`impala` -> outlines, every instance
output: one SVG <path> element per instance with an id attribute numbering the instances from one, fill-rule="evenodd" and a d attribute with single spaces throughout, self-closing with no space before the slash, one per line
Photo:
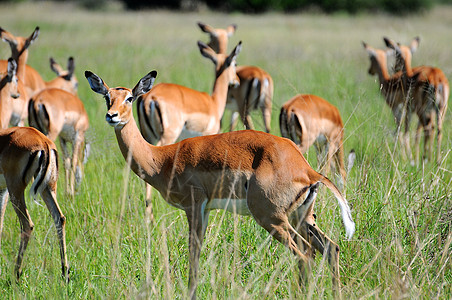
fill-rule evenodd
<path id="1" fill-rule="evenodd" d="M 38 37 L 40 31 L 39 27 L 36 27 L 32 34 L 27 38 L 21 37 L 17 37 L 0 27 L 0 35 L 1 39 L 9 44 L 12 53 L 11 56 L 16 61 L 18 65 L 18 69 L 17 74 L 20 80 L 22 80 L 26 87 L 27 93 L 28 95 L 32 95 L 36 90 L 39 90 L 45 87 L 42 83 L 43 81 L 41 77 L 37 71 L 31 67 L 26 64 L 28 57 L 28 48 Z M 7 66 L 7 61 L 3 60 L 0 60 L 0 70 L 6 70 Z"/>
<path id="2" fill-rule="evenodd" d="M 265 130 L 269 134 L 271 127 L 271 118 L 273 91 L 273 81 L 270 75 L 261 68 L 253 66 L 237 66 L 236 71 L 240 84 L 238 85 L 230 86 L 228 94 L 227 108 L 232 111 L 230 127 L 230 131 L 234 130 L 237 124 L 238 114 L 241 117 L 246 129 L 255 129 L 250 115 L 251 110 L 261 109 Z M 235 32 L 237 25 L 231 25 L 225 29 L 216 29 L 208 25 L 198 22 L 198 25 L 203 32 L 209 33 L 210 39 L 208 44 L 215 52 L 225 54 L 227 50 L 228 38 Z"/>
<path id="3" fill-rule="evenodd" d="M 208 221 L 209 210 L 222 209 L 244 215 L 251 214 L 259 225 L 269 232 L 273 237 L 290 249 L 301 263 L 307 264 L 315 250 L 327 254 L 333 270 L 333 280 L 336 288 L 339 292 L 339 247 L 321 231 L 315 224 L 313 209 L 319 181 L 329 188 L 338 200 L 348 239 L 352 237 L 355 227 L 347 202 L 331 181 L 311 168 L 296 145 L 292 141 L 265 133 L 251 130 L 196 137 L 183 140 L 178 143 L 162 146 L 155 146 L 147 142 L 140 133 L 133 117 L 132 108 L 134 102 L 150 90 L 157 74 L 155 70 L 144 76 L 132 90 L 124 87 L 109 88 L 100 77 L 87 70 L 85 75 L 93 91 L 104 96 L 107 106 L 106 122 L 114 128 L 120 150 L 133 171 L 143 180 L 157 189 L 165 200 L 171 205 L 185 211 L 189 227 L 189 297 L 195 298 L 200 251 Z"/>
<path id="4" fill-rule="evenodd" d="M 241 49 L 241 42 L 237 45 L 230 55 L 217 54 L 208 46 L 201 42 L 198 42 L 198 46 L 202 55 L 210 59 L 214 63 L 216 77 L 211 95 L 182 86 L 168 83 L 161 83 L 157 85 L 137 101 L 138 118 L 141 132 L 146 140 L 152 144 L 161 145 L 171 144 L 187 135 L 206 135 L 218 133 L 221 125 L 220 122 L 225 109 L 228 85 L 234 83 L 236 79 L 235 72 L 235 65 L 236 57 L 239 53 Z M 149 205 L 151 195 L 151 186 L 146 186 L 146 200 Z"/>
<path id="5" fill-rule="evenodd" d="M 18 125 L 23 123 L 24 116 L 26 115 L 24 109 L 25 107 L 24 102 L 26 98 L 26 93 L 21 81 L 18 80 L 17 75 L 17 64 L 15 60 L 9 57 L 6 72 L 0 80 L 0 129 L 4 129 L 11 125 Z"/>
<path id="6" fill-rule="evenodd" d="M 320 166 L 325 165 L 324 173 L 328 174 L 333 157 L 338 171 L 342 178 L 343 187 L 345 187 L 346 179 L 346 174 L 344 160 L 343 140 L 344 126 L 339 112 L 337 108 L 324 99 L 314 95 L 302 94 L 294 97 L 287 102 L 282 106 L 279 119 L 281 135 L 294 141 L 300 148 L 302 153 L 306 153 L 310 147 L 314 144 L 317 151 L 318 162 Z M 322 163 L 320 155 L 324 149 L 328 149 L 326 161 Z"/>
<path id="7" fill-rule="evenodd" d="M 89 127 L 89 120 L 83 102 L 75 95 L 67 91 L 55 88 L 46 88 L 31 98 L 29 104 L 28 111 L 29 124 L 40 131 L 53 141 L 59 137 L 64 163 L 66 179 L 66 191 L 73 196 L 81 181 L 82 173 L 82 153 L 84 149 L 85 139 L 85 134 Z M 72 143 L 72 154 L 68 149 L 67 143 Z M 87 151 L 89 147 L 87 144 Z"/>
<path id="8" fill-rule="evenodd" d="M 443 123 L 447 108 L 450 89 L 448 80 L 442 70 L 435 67 L 425 66 L 411 67 L 412 54 L 417 48 L 419 44 L 419 38 L 414 38 L 410 46 L 400 45 L 387 38 L 384 38 L 386 45 L 395 51 L 396 57 L 395 70 L 401 71 L 407 79 L 406 82 L 415 87 L 412 97 L 412 110 L 419 116 L 419 121 L 415 138 L 415 154 L 416 162 L 419 162 L 419 148 L 420 130 L 424 129 L 424 158 L 431 160 L 432 156 L 432 148 L 434 132 L 434 120 L 436 117 L 437 133 L 437 162 L 439 165 L 441 158 L 441 148 Z M 430 89 L 423 89 L 421 88 L 429 84 L 435 90 L 432 94 Z"/>
<path id="9" fill-rule="evenodd" d="M 45 88 L 57 88 L 65 90 L 75 95 L 77 94 L 78 84 L 77 78 L 74 74 L 75 67 L 74 58 L 69 56 L 67 66 L 67 70 L 65 70 L 52 58 L 50 58 L 50 67 L 52 71 L 56 73 L 57 77 L 49 81 L 45 81 Z"/>
<path id="10" fill-rule="evenodd" d="M 390 76 L 387 67 L 387 53 L 383 50 L 374 48 L 363 42 L 363 46 L 369 55 L 371 63 L 368 73 L 371 75 L 377 75 L 379 79 L 381 92 L 392 111 L 397 125 L 396 134 L 398 137 L 402 146 L 402 154 L 406 157 L 407 153 L 410 160 L 412 159 L 408 132 L 410 119 L 412 114 L 410 97 L 411 91 L 408 90 L 407 78 L 400 72 L 397 73 Z M 399 134 L 403 120 L 404 126 L 404 134 Z M 428 92 L 429 88 L 425 85 L 423 88 L 425 92 Z"/>
<path id="11" fill-rule="evenodd" d="M 67 281 L 68 275 L 68 267 L 66 251 L 65 230 L 66 219 L 62 213 L 56 199 L 56 194 L 58 174 L 58 163 L 57 152 L 55 144 L 34 128 L 24 127 L 14 127 L 0 130 L 0 235 L 3 228 L 3 221 L 9 194 L 15 211 L 19 219 L 21 231 L 19 249 L 15 267 L 15 273 L 18 279 L 22 272 L 22 260 L 34 227 L 25 202 L 24 191 L 30 181 L 34 178 L 29 192 L 34 199 L 40 193 L 54 221 L 59 241 L 62 271 L 63 276 Z"/>

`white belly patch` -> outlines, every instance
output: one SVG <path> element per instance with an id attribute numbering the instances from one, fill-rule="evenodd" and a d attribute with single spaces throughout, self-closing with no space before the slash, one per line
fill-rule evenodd
<path id="1" fill-rule="evenodd" d="M 213 199 L 206 204 L 206 209 L 210 210 L 217 209 L 221 209 L 225 210 L 229 212 L 236 213 L 240 215 L 251 215 L 247 205 L 247 200 L 245 199 Z"/>

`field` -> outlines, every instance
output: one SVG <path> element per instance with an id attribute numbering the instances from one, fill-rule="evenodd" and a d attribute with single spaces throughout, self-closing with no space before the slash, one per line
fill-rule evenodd
<path id="1" fill-rule="evenodd" d="M 384 48 L 382 37 L 386 36 L 406 44 L 415 36 L 421 36 L 420 46 L 413 59 L 413 65 L 438 65 L 452 81 L 452 7 L 438 7 L 428 13 L 406 17 L 375 15 L 268 14 L 253 16 L 238 14 L 225 15 L 210 12 L 192 13 L 175 13 L 164 11 L 123 12 L 117 9 L 89 12 L 70 5 L 37 2 L 15 5 L 0 4 L 0 26 L 16 35 L 28 36 L 37 25 L 42 30 L 38 39 L 30 48 L 28 62 L 48 80 L 54 76 L 48 65 L 50 55 L 63 65 L 69 56 L 74 56 L 79 84 L 79 97 L 83 100 L 90 118 L 89 140 L 92 149 L 80 191 L 72 198 L 64 194 L 64 176 L 61 168 L 58 195 L 59 204 L 67 218 L 67 241 L 71 281 L 66 285 L 60 277 L 59 251 L 54 226 L 47 210 L 30 200 L 28 204 L 35 229 L 24 259 L 24 274 L 18 283 L 13 277 L 14 264 L 19 242 L 19 222 L 11 206 L 7 208 L 0 252 L 0 291 L 3 298 L 72 298 L 129 298 L 180 299 L 186 297 L 188 272 L 188 226 L 183 212 L 170 206 L 155 191 L 153 201 L 156 223 L 152 226 L 145 222 L 144 183 L 130 172 L 119 150 L 113 130 L 105 121 L 105 100 L 90 90 L 82 72 L 88 69 L 99 75 L 111 86 L 133 87 L 142 76 L 154 69 L 158 71 L 157 82 L 173 82 L 207 92 L 211 91 L 214 75 L 212 63 L 200 55 L 195 41 L 208 39 L 196 25 L 197 20 L 220 28 L 236 22 L 238 30 L 230 40 L 229 50 L 240 40 L 244 43 L 237 63 L 260 66 L 272 75 L 275 85 L 271 134 L 279 135 L 278 115 L 281 104 L 299 93 L 311 93 L 323 97 L 339 108 L 345 124 L 345 151 L 356 150 L 357 158 L 348 178 L 346 192 L 357 227 L 353 240 L 347 241 L 336 201 L 331 193 L 322 188 L 317 199 L 316 209 L 318 225 L 340 246 L 340 269 L 343 298 L 401 298 L 452 298 L 452 133 L 452 113 L 448 111 L 445 120 L 441 165 L 429 163 L 412 166 L 401 155 L 395 140 L 395 125 L 391 112 L 380 93 L 377 77 L 368 76 L 369 59 L 360 41 L 378 48 Z M 332 298 L 331 277 L 327 262 L 317 255 L 310 284 L 304 289 L 299 288 L 297 263 L 290 251 L 274 240 L 250 218 L 212 211 L 201 255 L 198 293 L 199 299 L 259 299 Z M 5 60 L 10 54 L 8 44 L 0 43 L 0 57 Z M 313 168 L 317 167 L 314 150 L 306 155 Z M 259 129 L 263 129 L 261 116 L 257 113 L 252 116 Z"/>

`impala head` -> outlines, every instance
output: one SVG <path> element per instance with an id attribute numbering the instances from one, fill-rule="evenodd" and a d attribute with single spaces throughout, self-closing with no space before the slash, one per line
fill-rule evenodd
<path id="1" fill-rule="evenodd" d="M 9 58 L 8 61 L 7 68 L 7 72 L 5 76 L 0 80 L 0 90 L 5 89 L 3 88 L 8 89 L 9 94 L 12 98 L 16 99 L 20 97 L 20 94 L 18 90 L 17 66 L 16 62 L 13 58 Z"/>
<path id="2" fill-rule="evenodd" d="M 107 110 L 106 119 L 107 123 L 113 127 L 117 127 L 121 128 L 133 118 L 132 107 L 134 101 L 144 94 L 150 91 L 157 75 L 157 71 L 152 71 L 139 80 L 133 90 L 123 87 L 109 88 L 99 76 L 89 71 L 85 71 L 85 76 L 89 83 L 92 90 L 97 93 L 103 95 L 106 101 L 108 112 Z"/>
<path id="3" fill-rule="evenodd" d="M 362 42 L 363 46 L 367 52 L 368 52 L 371 63 L 368 72 L 371 75 L 375 75 L 379 73 L 380 66 L 386 66 L 387 62 L 387 51 L 386 51 L 379 49 L 374 48 L 370 46 L 366 43 Z"/>
<path id="4" fill-rule="evenodd" d="M 411 66 L 412 55 L 417 49 L 419 45 L 420 39 L 419 37 L 415 37 L 411 42 L 410 46 L 401 45 L 400 43 L 397 43 L 390 39 L 384 36 L 384 40 L 387 47 L 395 51 L 395 58 L 396 58 L 394 67 L 394 71 L 396 72 L 404 70 Z"/>
<path id="5" fill-rule="evenodd" d="M 12 52 L 12 58 L 16 60 L 17 61 L 24 51 L 28 49 L 28 48 L 37 38 L 39 34 L 39 27 L 36 27 L 34 31 L 28 38 L 20 37 L 16 37 L 2 28 L 0 26 L 0 35 L 1 39 L 9 44 Z"/>
<path id="6" fill-rule="evenodd" d="M 212 48 L 202 42 L 198 41 L 198 46 L 202 55 L 205 57 L 210 59 L 215 65 L 216 77 L 217 78 L 223 75 L 227 76 L 229 84 L 233 86 L 238 86 L 239 84 L 238 78 L 236 74 L 236 59 L 241 50 L 241 40 L 238 44 L 232 51 L 230 55 L 222 54 L 221 53 L 217 54 Z"/>
<path id="7" fill-rule="evenodd" d="M 73 57 L 69 57 L 67 65 L 67 70 L 64 70 L 51 56 L 50 61 L 50 67 L 52 71 L 56 73 L 59 79 L 59 84 L 58 88 L 66 90 L 74 94 L 78 93 L 77 92 L 78 86 L 78 81 L 75 75 L 74 76 L 75 65 Z"/>
<path id="8" fill-rule="evenodd" d="M 210 42 L 209 40 L 208 46 L 212 48 L 216 53 L 221 53 L 226 54 L 228 42 L 229 37 L 234 34 L 237 27 L 235 24 L 231 24 L 225 29 L 216 29 L 208 25 L 201 22 L 198 22 L 197 24 L 203 32 L 208 33 L 210 37 Z"/>

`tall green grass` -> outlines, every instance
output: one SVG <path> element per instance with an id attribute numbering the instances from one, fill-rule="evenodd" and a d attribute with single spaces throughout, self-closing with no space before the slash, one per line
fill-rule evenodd
<path id="1" fill-rule="evenodd" d="M 450 111 L 446 115 L 442 149 L 444 158 L 441 165 L 427 164 L 412 166 L 401 158 L 394 136 L 395 125 L 390 111 L 379 92 L 378 81 L 367 74 L 369 61 L 360 41 L 382 48 L 384 35 L 407 44 L 415 36 L 421 36 L 421 45 L 413 60 L 413 65 L 424 64 L 438 66 L 452 79 L 451 44 L 452 7 L 440 7 L 426 14 L 400 18 L 381 15 L 334 16 L 300 14 L 294 15 L 267 14 L 252 16 L 238 14 L 226 15 L 208 12 L 185 14 L 162 11 L 126 12 L 118 10 L 87 12 L 72 6 L 43 2 L 0 6 L 0 26 L 17 35 L 29 35 L 37 24 L 42 32 L 29 51 L 29 64 L 41 72 L 46 79 L 53 78 L 48 63 L 50 55 L 63 64 L 69 56 L 74 56 L 79 80 L 79 96 L 84 102 L 90 118 L 88 138 L 92 144 L 92 153 L 85 169 L 85 176 L 79 193 L 72 199 L 64 194 L 64 176 L 60 176 L 58 199 L 67 220 L 68 257 L 71 268 L 71 281 L 67 285 L 61 280 L 58 247 L 53 223 L 47 210 L 29 201 L 30 214 L 35 224 L 35 230 L 25 256 L 23 277 L 17 283 L 13 275 L 14 263 L 19 241 L 19 223 L 10 204 L 7 209 L 0 253 L 0 290 L 3 298 L 184 298 L 187 292 L 188 262 L 188 226 L 183 212 L 170 206 L 155 192 L 153 202 L 156 223 L 152 226 L 145 222 L 144 183 L 129 172 L 118 148 L 113 131 L 104 120 L 106 109 L 103 98 L 91 91 L 83 75 L 84 70 L 90 70 L 100 75 L 109 85 L 133 87 L 142 76 L 155 68 L 159 73 L 157 82 L 174 82 L 207 92 L 211 91 L 214 73 L 212 63 L 200 55 L 195 41 L 208 39 L 196 26 L 197 20 L 219 27 L 235 22 L 239 28 L 230 41 L 230 49 L 241 39 L 244 44 L 237 63 L 260 66 L 271 74 L 275 83 L 272 125 L 272 133 L 279 135 L 278 115 L 281 104 L 299 93 L 313 93 L 326 99 L 338 107 L 345 123 L 345 150 L 356 149 L 357 159 L 349 177 L 346 191 L 358 229 L 352 241 L 345 240 L 338 208 L 332 194 L 322 189 L 317 199 L 316 210 L 318 225 L 341 247 L 340 260 L 343 298 L 452 298 L 451 242 L 452 204 L 451 171 L 452 121 Z M 327 262 L 318 254 L 309 286 L 303 289 L 298 286 L 297 265 L 293 255 L 250 219 L 219 211 L 212 212 L 201 256 L 198 294 L 200 299 L 313 298 L 332 298 L 330 273 Z M 5 59 L 10 55 L 8 44 L 1 43 L 0 57 Z M 252 117 L 259 130 L 263 128 L 261 117 L 256 112 Z M 312 150 L 306 155 L 314 167 L 318 167 Z"/>

